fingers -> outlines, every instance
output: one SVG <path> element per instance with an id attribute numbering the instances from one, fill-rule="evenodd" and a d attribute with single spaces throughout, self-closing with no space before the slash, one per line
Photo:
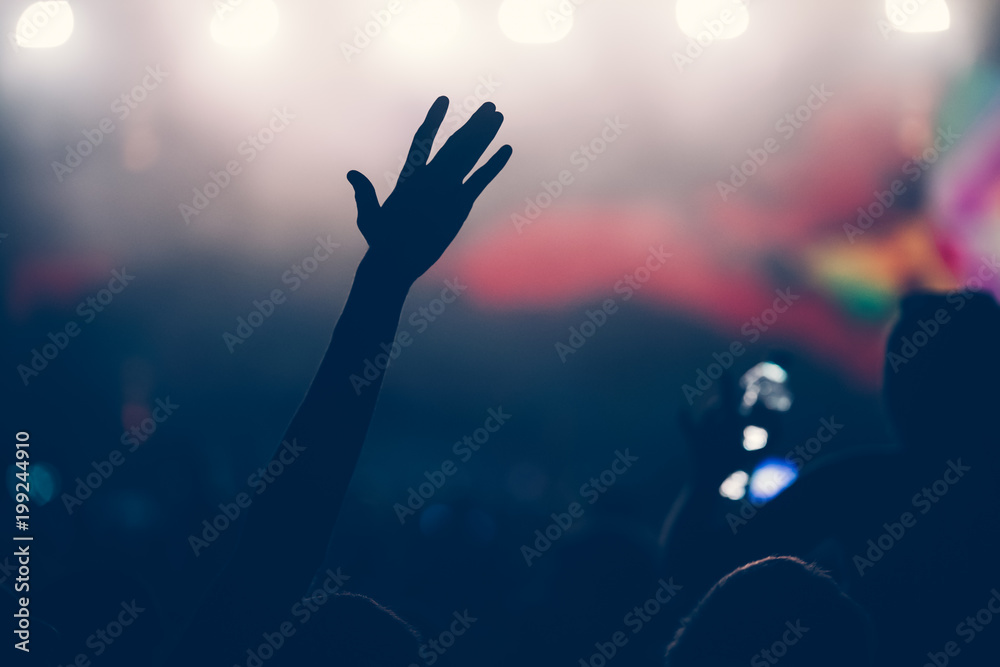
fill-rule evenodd
<path id="1" fill-rule="evenodd" d="M 435 101 L 428 112 L 424 121 L 418 129 L 408 151 L 406 166 L 411 169 L 417 166 L 426 165 L 437 132 L 445 116 L 449 103 L 448 97 L 440 96 Z"/>
<path id="2" fill-rule="evenodd" d="M 512 148 L 508 145 L 504 145 L 480 168 L 473 173 L 465 183 L 465 189 L 472 202 L 477 198 L 499 173 L 507 163 L 512 154 Z"/>
<path id="3" fill-rule="evenodd" d="M 435 157 L 432 164 L 437 168 L 461 179 L 470 171 L 495 137 L 503 121 L 503 117 L 492 103 L 488 102 L 480 107 L 465 124 L 450 137 Z"/>
<path id="4" fill-rule="evenodd" d="M 374 187 L 367 177 L 355 170 L 351 170 L 347 175 L 347 179 L 354 189 L 359 218 L 371 214 L 379 208 L 379 204 L 376 192 Z"/>

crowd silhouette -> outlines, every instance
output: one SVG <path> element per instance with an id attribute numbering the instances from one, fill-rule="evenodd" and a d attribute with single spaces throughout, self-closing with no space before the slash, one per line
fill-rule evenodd
<path id="1" fill-rule="evenodd" d="M 942 294 L 914 294 L 905 298 L 887 346 L 883 402 L 899 447 L 849 453 L 802 471 L 801 479 L 738 529 L 717 508 L 721 451 L 739 440 L 750 417 L 740 411 L 731 377 L 722 383 L 718 403 L 698 420 L 682 415 L 695 461 L 687 484 L 669 513 L 663 533 L 659 574 L 685 582 L 669 612 L 658 626 L 644 649 L 631 652 L 597 642 L 604 663 L 617 657 L 621 664 L 666 660 L 669 667 L 751 665 L 917 664 L 954 653 L 960 640 L 951 628 L 987 603 L 994 580 L 998 536 L 997 445 L 992 413 L 1000 403 L 1000 384 L 982 378 L 1000 378 L 1000 309 L 989 295 L 968 290 Z M 306 445 L 305 459 L 250 511 L 236 555 L 216 582 L 167 664 L 176 664 L 196 645 L 204 664 L 240 664 L 265 631 L 280 627 L 297 599 L 321 592 L 312 576 L 321 561 L 376 404 L 382 377 L 361 388 L 348 381 L 366 360 L 392 347 L 403 301 L 410 286 L 440 257 L 459 231 L 480 194 L 504 167 L 512 152 L 506 145 L 465 180 L 498 132 L 503 118 L 491 103 L 484 104 L 429 162 L 430 147 L 449 105 L 445 97 L 437 99 L 413 139 L 399 183 L 381 206 L 371 182 L 356 170 L 347 174 L 356 194 L 359 228 L 369 245 L 324 361 L 285 436 Z M 320 621 L 286 639 L 271 664 L 422 665 L 416 654 L 421 638 L 402 620 L 372 600 L 345 592 L 331 593 L 331 603 L 318 612 Z M 997 637 L 962 642 L 963 664 L 988 664 L 999 655 Z M 526 663 L 547 662 L 545 644 L 560 635 L 549 626 Z M 911 339 L 922 330 L 928 341 L 917 350 Z"/>
<path id="2" fill-rule="evenodd" d="M 701 416 L 681 415 L 692 460 L 682 492 L 667 509 L 659 545 L 631 543 L 610 531 L 587 536 L 594 544 L 562 544 L 552 581 L 561 603 L 547 618 L 525 620 L 525 664 L 557 664 L 559 643 L 588 637 L 594 653 L 583 665 L 755 666 L 900 665 L 995 665 L 1000 653 L 1000 629 L 987 627 L 1000 608 L 997 567 L 1000 454 L 994 419 L 1000 400 L 1000 307 L 990 294 L 965 289 L 944 294 L 918 293 L 906 296 L 885 346 L 884 411 L 896 440 L 894 448 L 851 451 L 800 468 L 794 485 L 743 515 L 717 491 L 753 413 L 741 410 L 735 380 L 724 376 L 714 405 Z M 483 104 L 431 159 L 430 150 L 450 103 L 438 97 L 415 134 L 399 181 L 381 205 L 372 182 L 356 170 L 346 174 L 356 196 L 357 224 L 368 245 L 325 356 L 273 456 L 293 443 L 300 456 L 240 518 L 238 546 L 176 637 L 131 637 L 147 650 L 148 664 L 268 667 L 275 665 L 399 666 L 452 664 L 451 654 L 426 653 L 427 640 L 396 612 L 353 590 L 349 575 L 321 567 L 377 403 L 384 374 L 362 385 L 351 381 L 369 360 L 392 351 L 404 302 L 412 284 L 440 258 L 464 225 L 478 197 L 502 171 L 513 153 L 506 144 L 473 172 L 498 134 L 504 118 L 492 103 Z M 627 572 L 658 583 L 649 590 L 657 604 L 636 608 L 635 627 L 598 637 L 581 610 L 597 606 L 621 607 L 612 577 L 603 589 L 560 589 L 561 573 Z M 108 600 L 141 596 L 142 585 L 132 582 L 104 595 Z M 455 613 L 454 633 L 474 621 Z M 70 619 L 49 619 L 69 637 Z M 646 557 L 657 546 L 659 559 Z M 168 647 L 154 656 L 152 646 Z"/>

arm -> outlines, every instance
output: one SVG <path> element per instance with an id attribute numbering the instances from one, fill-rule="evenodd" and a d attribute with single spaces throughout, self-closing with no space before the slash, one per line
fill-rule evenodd
<path id="1" fill-rule="evenodd" d="M 289 608 L 304 592 L 322 559 L 374 411 L 382 376 L 363 386 L 350 378 L 363 375 L 364 361 L 383 353 L 382 345 L 392 346 L 402 307 L 411 284 L 438 259 L 459 231 L 477 197 L 501 170 L 512 153 L 505 145 L 482 167 L 462 182 L 498 132 L 503 118 L 490 103 L 485 104 L 446 143 L 428 164 L 428 154 L 449 102 L 443 96 L 436 101 L 413 139 L 406 167 L 393 192 L 380 207 L 372 183 L 356 170 L 347 175 L 356 192 L 358 226 L 369 244 L 327 352 L 314 379 L 273 458 L 280 458 L 290 443 L 299 448 L 298 458 L 249 507 L 237 551 L 206 599 L 182 644 L 217 647 L 211 656 L 233 663 L 249 647 L 258 645 L 262 632 L 272 632 L 289 617 Z M 185 646 L 174 650 L 178 658 Z"/>

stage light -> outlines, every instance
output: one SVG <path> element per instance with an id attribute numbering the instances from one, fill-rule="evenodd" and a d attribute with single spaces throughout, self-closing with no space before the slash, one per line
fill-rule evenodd
<path id="1" fill-rule="evenodd" d="M 746 372 L 740 379 L 740 386 L 745 389 L 740 408 L 740 413 L 747 416 L 760 399 L 763 403 L 766 409 L 781 412 L 789 411 L 793 401 L 793 396 L 787 386 L 788 374 L 782 367 L 772 362 L 761 362 Z"/>
<path id="2" fill-rule="evenodd" d="M 886 0 L 885 11 L 891 25 L 899 31 L 913 33 L 938 32 L 947 30 L 950 26 L 950 12 L 945 0 Z"/>
<path id="3" fill-rule="evenodd" d="M 414 0 L 405 4 L 403 10 L 393 22 L 389 29 L 395 40 L 402 44 L 411 53 L 416 50 L 425 51 L 435 51 L 450 43 L 458 32 L 460 21 L 460 11 L 454 0 Z"/>
<path id="4" fill-rule="evenodd" d="M 766 502 L 777 496 L 795 482 L 798 476 L 798 470 L 794 465 L 782 459 L 770 458 L 762 462 L 754 471 L 750 478 L 749 485 L 749 499 L 756 504 Z"/>
<path id="5" fill-rule="evenodd" d="M 74 30 L 74 18 L 72 10 L 68 2 L 51 0 L 32 4 L 22 13 L 18 21 L 14 37 L 16 44 L 23 48 L 50 48 L 59 46 L 67 42 Z"/>
<path id="6" fill-rule="evenodd" d="M 743 446 L 746 451 L 755 451 L 765 447 L 768 439 L 768 433 L 766 429 L 757 426 L 749 425 L 744 430 Z"/>
<path id="7" fill-rule="evenodd" d="M 54 497 L 60 485 L 60 477 L 58 472 L 55 468 L 44 462 L 32 462 L 30 467 L 28 488 L 30 489 L 27 493 L 31 500 L 39 506 L 45 505 Z M 25 487 L 18 484 L 22 481 L 16 475 L 24 472 L 12 463 L 7 470 L 6 484 L 12 499 L 16 500 L 19 491 L 23 491 Z"/>
<path id="8" fill-rule="evenodd" d="M 739 36 L 747 30 L 749 23 L 749 14 L 746 2 L 742 0 L 678 0 L 676 7 L 676 18 L 679 26 L 684 34 L 700 41 L 705 40 L 709 42 L 720 39 L 729 39 Z"/>
<path id="9" fill-rule="evenodd" d="M 498 18 L 501 30 L 506 37 L 515 42 L 537 44 L 552 43 L 560 40 L 570 33 L 573 23 L 573 10 L 576 6 L 566 0 L 504 0 L 498 12 Z"/>
<path id="10" fill-rule="evenodd" d="M 237 51 L 252 51 L 273 39 L 278 29 L 278 10 L 273 0 L 220 0 L 215 3 L 216 11 L 211 24 L 211 36 L 217 43 Z"/>
<path id="11" fill-rule="evenodd" d="M 719 488 L 719 493 L 724 497 L 734 500 L 739 500 L 743 498 L 746 492 L 746 486 L 750 476 L 745 471 L 739 470 L 734 472 L 722 482 Z"/>

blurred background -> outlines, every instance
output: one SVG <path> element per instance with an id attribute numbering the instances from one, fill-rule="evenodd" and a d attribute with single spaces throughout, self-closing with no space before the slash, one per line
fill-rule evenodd
<path id="1" fill-rule="evenodd" d="M 736 378 L 763 360 L 780 358 L 793 401 L 782 408 L 784 438 L 801 443 L 832 415 L 845 429 L 823 453 L 889 443 L 878 398 L 885 335 L 900 296 L 910 289 L 999 288 L 994 256 L 1000 245 L 1000 53 L 996 7 L 985 0 L 845 0 L 841 2 L 646 0 L 368 0 L 345 3 L 293 0 L 16 2 L 0 8 L 0 159 L 4 433 L 31 432 L 36 576 L 49 588 L 99 568 L 124 572 L 149 590 L 169 634 L 233 548 L 230 534 L 196 555 L 188 539 L 248 485 L 248 478 L 272 453 L 322 357 L 364 249 L 346 171 L 360 169 L 387 197 L 414 131 L 438 94 L 452 100 L 438 143 L 488 100 L 506 116 L 497 141 L 515 148 L 508 167 L 480 199 L 456 242 L 411 292 L 399 327 L 415 340 L 392 364 L 327 562 L 351 576 L 350 589 L 378 598 L 433 637 L 462 609 L 481 619 L 454 653 L 500 664 L 544 624 L 595 623 L 590 643 L 564 647 L 570 665 L 611 625 L 593 619 L 596 606 L 614 620 L 654 590 L 655 541 L 689 460 L 676 423 L 679 408 L 700 410 L 718 389 L 718 367 L 730 365 Z M 527 567 L 521 551 L 626 447 L 638 460 L 559 542 Z M 397 508 L 449 458 L 459 471 L 410 515 Z M 491 408 L 511 418 L 465 461 L 452 446 L 482 427 Z M 125 460 L 84 499 L 77 488 L 115 449 Z M 580 618 L 550 619 L 547 604 L 578 597 Z M 12 454 L 3 464 L 10 509 L 15 471 Z M 466 287 L 452 303 L 437 301 L 448 282 Z M 271 308 L 259 305 L 278 288 L 288 300 Z"/>

